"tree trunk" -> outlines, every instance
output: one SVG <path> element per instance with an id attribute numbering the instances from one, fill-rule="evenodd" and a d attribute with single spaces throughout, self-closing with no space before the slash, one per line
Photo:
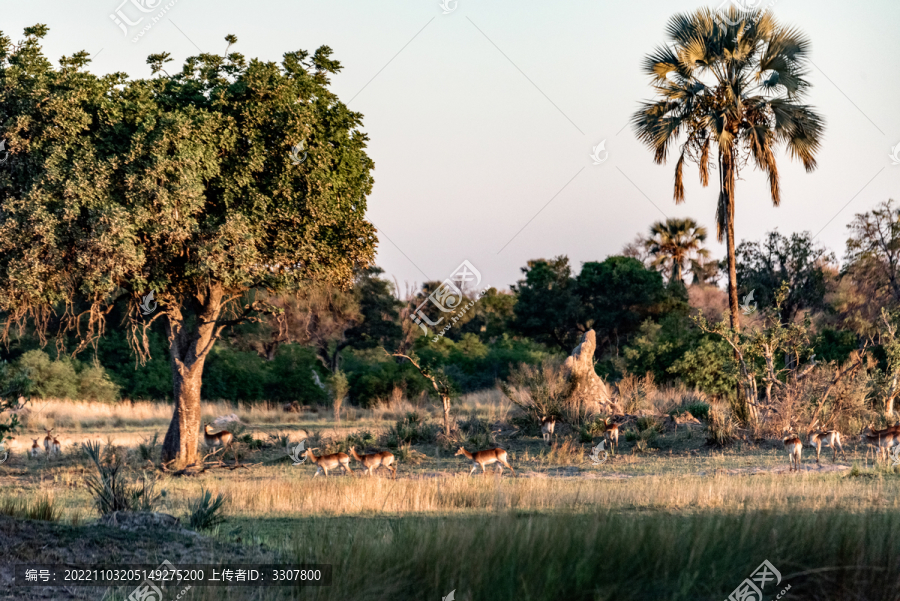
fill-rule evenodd
<path id="1" fill-rule="evenodd" d="M 447 438 L 449 438 L 451 433 L 450 413 L 451 401 L 451 397 L 442 394 L 443 413 L 444 433 Z"/>
<path id="2" fill-rule="evenodd" d="M 174 392 L 176 401 L 173 417 L 163 443 L 162 457 L 164 462 L 176 459 L 182 466 L 198 462 L 198 449 L 201 413 L 201 394 L 203 361 L 199 361 L 184 377 L 178 370 L 173 368 Z"/>
<path id="3" fill-rule="evenodd" d="M 737 286 L 735 244 L 734 238 L 735 204 L 735 169 L 734 158 L 731 152 L 721 153 L 722 179 L 722 187 L 721 192 L 724 197 L 724 207 L 720 208 L 725 211 L 724 219 L 727 248 L 728 288 L 730 319 L 731 328 L 737 333 L 740 329 L 739 308 Z"/>
<path id="4" fill-rule="evenodd" d="M 201 393 L 203 369 L 207 355 L 224 327 L 216 322 L 221 314 L 224 292 L 219 284 L 211 284 L 207 290 L 197 294 L 195 299 L 200 307 L 196 320 L 190 320 L 193 324 L 189 331 L 185 326 L 185 318 L 177 307 L 170 308 L 166 317 L 166 331 L 170 346 L 170 363 L 173 375 L 173 387 L 175 406 L 172 420 L 163 442 L 162 462 L 176 461 L 178 466 L 185 466 L 197 462 L 201 412 Z"/>

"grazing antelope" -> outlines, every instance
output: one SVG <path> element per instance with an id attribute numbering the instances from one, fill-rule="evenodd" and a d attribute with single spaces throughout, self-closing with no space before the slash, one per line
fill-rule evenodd
<path id="1" fill-rule="evenodd" d="M 49 455 L 51 450 L 52 442 L 53 439 L 51 435 L 52 429 L 45 429 L 46 436 L 43 440 L 43 445 L 46 453 Z"/>
<path id="2" fill-rule="evenodd" d="M 387 451 L 361 455 L 357 454 L 354 447 L 350 447 L 350 454 L 352 458 L 359 462 L 366 468 L 368 475 L 372 475 L 376 468 L 383 467 L 392 472 L 395 479 L 397 474 L 396 469 L 393 465 L 394 461 L 394 455 Z"/>
<path id="3" fill-rule="evenodd" d="M 792 432 L 788 432 L 783 441 L 785 450 L 788 452 L 791 466 L 789 471 L 798 470 L 801 462 L 802 443 L 799 437 Z"/>
<path id="4" fill-rule="evenodd" d="M 883 430 L 874 430 L 871 424 L 863 430 L 861 435 L 868 445 L 876 447 L 880 456 L 887 460 L 887 455 L 891 447 L 900 444 L 900 428 L 893 426 Z"/>
<path id="5" fill-rule="evenodd" d="M 544 441 L 549 445 L 551 444 L 551 437 L 554 433 L 556 421 L 556 416 L 549 416 L 551 417 L 544 416 L 541 420 L 541 430 Z"/>
<path id="6" fill-rule="evenodd" d="M 497 462 L 501 476 L 504 464 L 515 475 L 517 474 L 507 461 L 507 452 L 503 449 L 497 448 L 480 451 L 473 453 L 466 451 L 464 447 L 460 447 L 455 456 L 463 455 L 472 461 L 473 466 L 469 476 L 471 476 L 480 465 L 483 475 L 486 475 L 486 471 L 485 466 Z"/>
<path id="7" fill-rule="evenodd" d="M 847 459 L 841 444 L 840 433 L 835 430 L 812 430 L 812 428 L 818 421 L 817 419 L 810 427 L 808 434 L 808 445 L 816 449 L 816 463 L 819 464 L 820 453 L 823 445 L 832 448 L 833 452 L 833 461 L 836 462 L 836 455 L 839 448 L 843 458 Z"/>
<path id="8" fill-rule="evenodd" d="M 204 425 L 204 441 L 206 446 L 211 448 L 218 447 L 226 448 L 232 445 L 234 437 L 231 432 L 224 430 L 214 433 L 210 432 L 210 424 L 208 423 Z"/>
<path id="9" fill-rule="evenodd" d="M 31 457 L 33 458 L 37 457 L 40 452 L 40 447 L 38 443 L 38 439 L 33 439 L 33 444 L 31 448 L 30 453 Z"/>
<path id="10" fill-rule="evenodd" d="M 58 456 L 61 452 L 61 446 L 57 438 L 53 437 L 51 448 L 52 453 Z"/>
<path id="11" fill-rule="evenodd" d="M 352 471 L 349 466 L 350 457 L 346 454 L 342 452 L 316 457 L 311 449 L 307 449 L 305 455 L 309 460 L 317 465 L 317 470 L 314 476 L 315 477 L 322 471 L 327 478 L 329 469 L 335 469 L 341 467 L 352 476 Z"/>
<path id="12" fill-rule="evenodd" d="M 605 421 L 605 437 L 607 442 L 610 446 L 610 450 L 615 449 L 615 455 L 618 451 L 619 427 L 619 423 L 611 423 L 611 418 L 607 418 Z"/>

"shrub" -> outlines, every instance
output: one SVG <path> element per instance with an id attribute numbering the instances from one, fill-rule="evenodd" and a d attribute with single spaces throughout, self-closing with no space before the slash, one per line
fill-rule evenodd
<path id="1" fill-rule="evenodd" d="M 737 436 L 736 431 L 736 426 L 731 411 L 726 405 L 717 403 L 711 406 L 709 410 L 708 419 L 706 427 L 707 440 L 708 444 L 720 446 L 725 446 L 736 440 Z"/>
<path id="2" fill-rule="evenodd" d="M 562 362 L 557 359 L 546 359 L 539 365 L 521 364 L 512 370 L 507 382 L 500 382 L 499 386 L 504 395 L 523 411 L 532 423 L 540 425 L 541 417 L 555 415 L 572 424 L 581 423 L 583 417 L 579 400 L 573 398 L 574 384 L 563 369 Z"/>
<path id="3" fill-rule="evenodd" d="M 45 352 L 38 350 L 31 350 L 23 354 L 17 361 L 17 367 L 28 375 L 32 383 L 31 393 L 42 398 L 63 398 L 76 399 L 78 396 L 79 380 L 73 363 L 68 357 L 54 362 Z"/>
<path id="4" fill-rule="evenodd" d="M 155 490 L 155 481 L 142 476 L 140 485 L 127 483 L 125 473 L 126 465 L 120 452 L 109 443 L 101 458 L 100 442 L 82 443 L 82 447 L 98 472 L 85 477 L 85 483 L 94 500 L 98 512 L 102 515 L 122 510 L 145 511 L 152 511 L 160 496 Z"/>
<path id="5" fill-rule="evenodd" d="M 98 362 L 92 365 L 83 369 L 78 377 L 78 393 L 79 399 L 109 403 L 115 403 L 119 398 L 120 387 L 113 382 L 103 367 Z"/>
<path id="6" fill-rule="evenodd" d="M 224 506 L 226 502 L 226 497 L 220 493 L 213 500 L 211 492 L 205 489 L 201 489 L 201 494 L 199 498 L 188 504 L 188 523 L 190 528 L 196 531 L 207 531 L 212 529 L 225 522 L 224 514 Z"/>
<path id="7" fill-rule="evenodd" d="M 440 429 L 438 425 L 425 422 L 421 416 L 416 412 L 408 412 L 406 416 L 389 429 L 386 435 L 386 445 L 392 447 L 398 447 L 404 443 L 412 444 L 423 443 L 434 443 Z"/>
<path id="8" fill-rule="evenodd" d="M 706 420 L 709 418 L 710 404 L 704 401 L 695 401 L 683 406 L 681 413 L 688 412 L 696 418 L 700 420 Z"/>
<path id="9" fill-rule="evenodd" d="M 138 446 L 138 451 L 142 461 L 153 461 L 155 450 L 159 443 L 159 432 L 154 432 L 153 437 L 148 439 L 144 436 Z"/>

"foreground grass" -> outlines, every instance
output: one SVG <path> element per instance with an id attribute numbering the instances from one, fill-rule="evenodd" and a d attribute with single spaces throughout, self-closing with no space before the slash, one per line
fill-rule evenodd
<path id="1" fill-rule="evenodd" d="M 285 539 L 284 558 L 301 563 L 332 564 L 335 578 L 332 587 L 289 589 L 193 589 L 186 598 L 201 601 L 224 599 L 285 599 L 377 601 L 439 600 L 453 590 L 459 601 L 718 600 L 725 598 L 766 559 L 782 574 L 781 584 L 769 583 L 763 592 L 769 600 L 790 584 L 789 600 L 824 599 L 896 600 L 900 584 L 900 542 L 890 534 L 900 528 L 900 514 L 884 512 L 857 514 L 833 511 L 800 513 L 769 512 L 626 515 L 613 513 L 540 515 L 513 512 L 486 516 L 448 517 L 295 519 L 274 521 L 267 527 Z"/>

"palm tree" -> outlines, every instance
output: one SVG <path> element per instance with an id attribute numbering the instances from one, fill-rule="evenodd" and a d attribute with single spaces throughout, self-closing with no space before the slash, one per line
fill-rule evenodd
<path id="1" fill-rule="evenodd" d="M 651 237 L 645 241 L 645 247 L 653 258 L 652 265 L 670 272 L 669 283 L 677 281 L 683 283 L 682 272 L 687 262 L 707 258 L 710 252 L 701 246 L 708 236 L 706 228 L 697 224 L 694 220 L 689 218 L 684 219 L 670 218 L 663 222 L 655 222 L 650 229 Z"/>
<path id="2" fill-rule="evenodd" d="M 781 201 L 776 152 L 782 145 L 810 171 L 816 168 L 815 155 L 820 146 L 824 129 L 823 120 L 811 107 L 801 103 L 810 85 L 805 79 L 810 43 L 799 30 L 780 25 L 769 11 L 742 11 L 732 7 L 721 16 L 706 8 L 690 14 L 677 14 L 670 19 L 667 32 L 671 41 L 646 57 L 643 68 L 652 78 L 658 99 L 643 103 L 632 119 L 637 137 L 650 147 L 658 164 L 665 164 L 671 147 L 684 135 L 675 170 L 674 198 L 677 204 L 684 201 L 683 166 L 686 159 L 698 163 L 701 185 L 708 186 L 712 147 L 716 152 L 714 166 L 719 172 L 719 195 L 716 219 L 718 240 L 727 239 L 727 260 L 731 325 L 736 332 L 739 328 L 734 232 L 735 182 L 742 168 L 751 161 L 768 175 L 771 200 L 776 207 Z"/>

